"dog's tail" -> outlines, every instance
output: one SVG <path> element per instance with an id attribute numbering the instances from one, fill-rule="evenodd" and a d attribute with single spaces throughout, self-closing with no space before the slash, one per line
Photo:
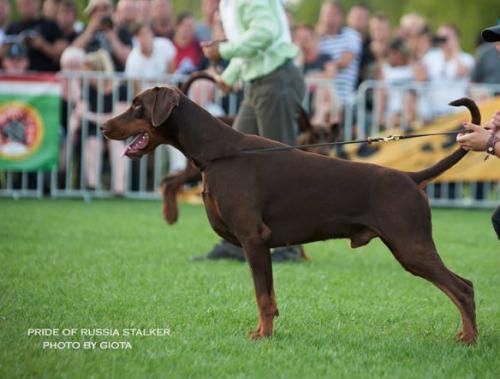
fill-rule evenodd
<path id="1" fill-rule="evenodd" d="M 463 158 L 467 152 L 465 149 L 459 148 L 451 154 L 440 161 L 431 167 L 421 171 L 408 173 L 411 178 L 418 184 L 422 186 L 442 173 L 450 168 Z M 480 125 L 481 121 L 481 114 L 475 102 L 468 98 L 462 98 L 448 103 L 453 106 L 465 106 L 470 111 L 473 124 Z"/>
<path id="2" fill-rule="evenodd" d="M 188 76 L 188 78 L 184 81 L 180 87 L 180 89 L 184 95 L 188 96 L 188 92 L 192 84 L 196 81 L 202 79 L 208 80 L 214 83 L 216 82 L 214 76 L 209 73 L 205 71 L 198 71 L 200 72 L 195 72 Z"/>

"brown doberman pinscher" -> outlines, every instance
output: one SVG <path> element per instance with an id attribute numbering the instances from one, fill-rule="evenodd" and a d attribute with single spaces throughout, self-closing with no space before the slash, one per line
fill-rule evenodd
<path id="1" fill-rule="evenodd" d="M 156 87 L 137 94 L 128 110 L 104 123 L 101 129 L 107 138 L 121 140 L 134 137 L 125 152 L 129 158 L 138 158 L 152 151 L 160 144 L 170 144 L 181 150 L 203 174 L 203 198 L 210 225 L 223 238 L 243 247 L 253 278 L 259 314 L 258 328 L 250 334 L 251 338 L 271 337 L 273 329 L 273 318 L 278 315 L 273 282 L 270 248 L 300 244 L 333 238 L 349 238 L 353 248 L 365 245 L 374 237 L 379 237 L 406 270 L 431 282 L 445 293 L 458 308 L 462 316 L 463 328 L 458 337 L 464 343 L 473 343 L 477 334 L 473 284 L 447 269 L 437 252 L 432 237 L 431 214 L 426 195 L 419 186 L 437 176 L 455 164 L 466 154 L 466 150 L 459 149 L 430 168 L 417 172 L 404 172 L 375 165 L 342 160 L 297 150 L 248 152 L 249 150 L 287 146 L 262 137 L 242 134 L 213 117 L 182 94 L 178 89 L 167 87 Z M 473 123 L 480 124 L 480 114 L 474 103 L 466 98 L 452 104 L 468 106 L 473 116 Z"/>

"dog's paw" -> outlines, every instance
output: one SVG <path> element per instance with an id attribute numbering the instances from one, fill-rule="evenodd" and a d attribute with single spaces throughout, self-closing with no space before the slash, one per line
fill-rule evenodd
<path id="1" fill-rule="evenodd" d="M 271 338 L 272 336 L 272 332 L 267 332 L 260 330 L 262 329 L 256 329 L 258 330 L 250 331 L 249 334 L 249 338 L 253 340 L 256 340 L 264 338 Z"/>
<path id="2" fill-rule="evenodd" d="M 455 339 L 459 342 L 461 342 L 465 344 L 470 345 L 474 344 L 476 341 L 477 333 L 473 332 L 474 333 L 467 333 L 463 331 L 461 331 L 456 335 Z"/>

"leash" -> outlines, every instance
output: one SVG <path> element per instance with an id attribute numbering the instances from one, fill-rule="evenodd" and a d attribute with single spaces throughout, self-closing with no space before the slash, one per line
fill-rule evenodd
<path id="1" fill-rule="evenodd" d="M 456 131 L 448 132 L 427 133 L 407 135 L 391 135 L 384 137 L 369 137 L 363 140 L 356 140 L 332 142 L 312 144 L 308 144 L 284 146 L 274 147 L 243 150 L 238 153 L 241 154 L 248 154 L 262 152 L 284 151 L 296 149 L 304 149 L 313 147 L 336 146 L 354 144 L 360 144 L 364 143 L 369 144 L 381 142 L 400 141 L 398 140 L 417 138 L 430 136 L 451 135 L 455 135 L 461 133 L 467 133 L 471 131 L 464 129 L 460 129 Z"/>

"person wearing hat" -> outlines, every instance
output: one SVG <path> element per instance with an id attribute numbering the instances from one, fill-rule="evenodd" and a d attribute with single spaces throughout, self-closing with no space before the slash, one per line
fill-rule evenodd
<path id="1" fill-rule="evenodd" d="M 5 46 L 2 62 L 2 68 L 5 74 L 18 74 L 26 72 L 28 68 L 29 63 L 26 46 L 20 43 L 13 43 Z"/>
<path id="2" fill-rule="evenodd" d="M 477 41 L 478 46 L 475 55 L 475 64 L 471 76 L 471 82 L 479 84 L 492 84 L 494 85 L 500 83 L 500 57 L 494 43 L 489 43 L 485 41 L 480 32 Z M 500 95 L 500 89 L 493 89 L 493 95 Z M 487 37 L 489 33 L 486 33 Z"/>
<path id="3" fill-rule="evenodd" d="M 468 122 L 464 123 L 464 128 L 470 132 L 457 135 L 457 141 L 465 150 L 479 151 L 483 151 L 500 159 L 500 110 L 495 113 L 487 124 L 483 127 Z M 483 30 L 481 34 L 484 41 L 496 43 L 496 48 L 500 55 L 500 24 Z M 492 220 L 493 226 L 499 239 L 500 239 L 500 207 L 499 205 L 493 213 Z"/>
<path id="4" fill-rule="evenodd" d="M 482 31 L 481 35 L 484 41 L 487 42 L 495 42 L 497 51 L 500 53 L 500 24 L 495 26 L 486 29 Z"/>
<path id="5" fill-rule="evenodd" d="M 89 22 L 85 30 L 73 41 L 72 46 L 82 48 L 88 52 L 94 52 L 104 48 L 111 56 L 115 67 L 117 71 L 123 71 L 125 66 L 126 61 L 132 47 L 132 34 L 125 29 L 118 27 L 112 18 L 114 8 L 111 0 L 90 0 L 84 11 L 89 18 Z"/>

